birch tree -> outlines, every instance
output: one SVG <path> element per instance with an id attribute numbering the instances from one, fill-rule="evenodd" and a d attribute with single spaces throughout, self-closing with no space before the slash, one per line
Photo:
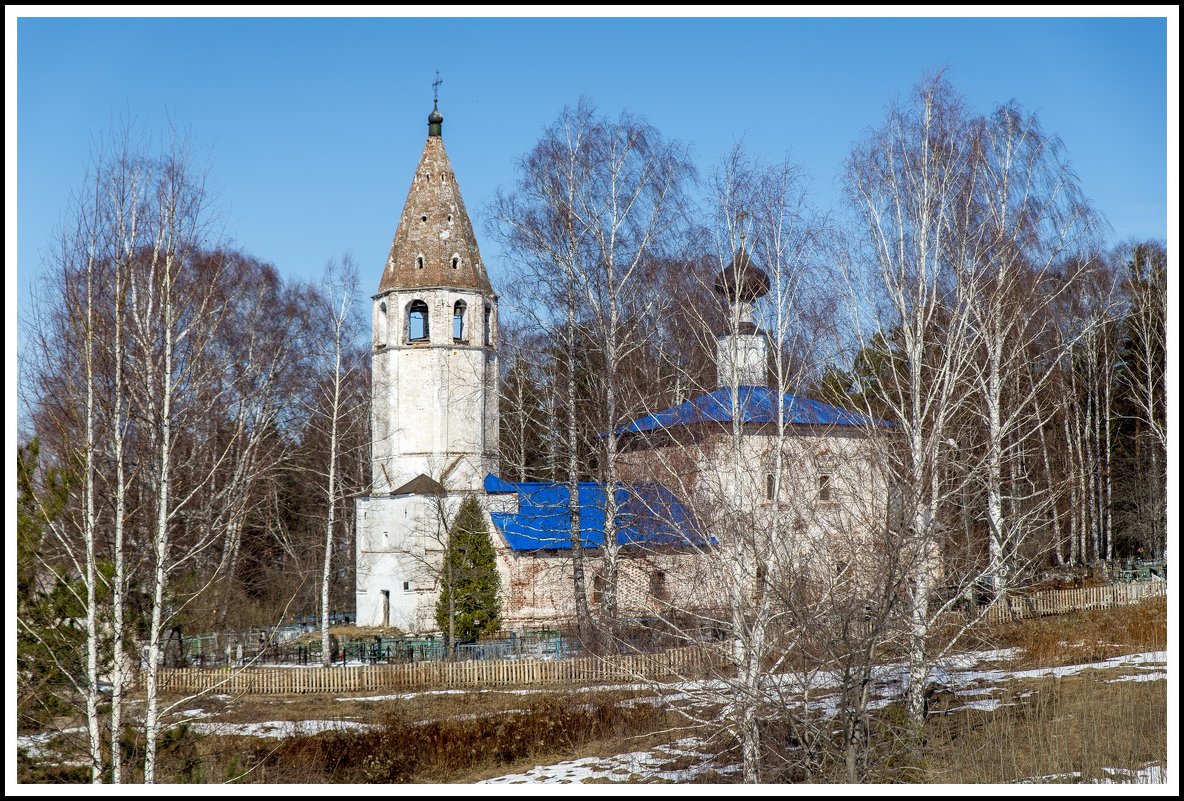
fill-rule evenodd
<path id="1" fill-rule="evenodd" d="M 92 781 L 102 782 L 104 769 L 98 688 L 100 674 L 113 677 L 111 743 L 117 742 L 123 703 L 125 622 L 123 603 L 126 585 L 123 544 L 127 487 L 123 451 L 128 432 L 121 334 L 129 252 L 136 246 L 147 169 L 134 152 L 128 130 L 97 146 L 87 176 L 71 204 L 70 221 L 50 252 L 51 278 L 35 301 L 22 385 L 39 430 L 45 434 L 70 486 L 80 491 L 79 505 L 68 504 L 51 517 L 40 500 L 41 519 L 59 557 L 40 563 L 65 588 L 74 587 L 72 577 L 80 578 L 84 593 L 78 607 L 85 611 L 85 676 L 73 680 L 85 701 Z M 112 756 L 112 779 L 121 780 L 121 763 L 117 752 Z M 114 463 L 114 478 L 99 463 L 109 457 Z M 110 519 L 103 514 L 108 496 L 115 511 Z M 100 563 L 113 566 L 113 576 L 100 571 Z M 112 664 L 104 655 L 109 642 L 114 651 Z M 30 483 L 30 499 L 39 497 Z"/>
<path id="2" fill-rule="evenodd" d="M 1137 497 L 1145 500 L 1136 502 L 1132 518 L 1137 529 L 1145 532 L 1152 553 L 1166 554 L 1167 464 L 1167 402 L 1166 379 L 1167 331 L 1167 254 L 1161 243 L 1148 242 L 1125 245 L 1119 252 L 1126 268 L 1125 291 L 1130 306 L 1125 318 L 1126 335 L 1117 379 L 1123 398 L 1123 416 L 1134 422 L 1133 441 L 1133 473 L 1138 484 Z"/>
<path id="3" fill-rule="evenodd" d="M 1020 566 L 1015 563 L 1024 537 L 1047 513 L 1046 494 L 1033 492 L 1036 485 L 1029 479 L 1025 453 L 1034 453 L 1034 439 L 1045 424 L 1036 401 L 1052 369 L 1032 373 L 1027 369 L 1033 352 L 1057 342 L 1047 334 L 1056 322 L 1050 312 L 1092 266 L 1078 255 L 1090 252 L 1093 214 L 1061 153 L 1062 147 L 1057 138 L 1043 131 L 1035 114 L 1026 114 L 1014 103 L 996 108 L 991 115 L 972 124 L 967 181 L 973 207 L 960 235 L 965 244 L 961 267 L 965 272 L 972 340 L 983 361 L 971 375 L 976 400 L 970 407 L 981 422 L 985 452 L 983 475 L 988 535 L 989 577 L 997 590 L 1002 590 Z M 1050 366 L 1058 360 L 1056 352 L 1042 354 Z M 1008 473 L 1024 475 L 1023 482 L 1008 481 Z"/>
<path id="4" fill-rule="evenodd" d="M 147 636 L 145 676 L 145 783 L 155 783 L 157 747 L 162 720 L 158 683 L 164 630 L 171 614 L 169 587 L 172 571 L 209 545 L 208 534 L 178 545 L 172 536 L 205 483 L 174 487 L 186 419 L 200 406 L 212 400 L 212 376 L 203 372 L 203 358 L 224 313 L 215 289 L 222 263 L 216 259 L 202 275 L 195 274 L 198 249 L 206 234 L 208 198 L 201 180 L 195 177 L 179 152 L 172 150 L 161 159 L 150 188 L 152 216 L 145 222 L 150 246 L 141 252 L 129 277 L 129 325 L 141 365 L 140 404 L 149 422 L 147 437 L 152 450 L 150 480 L 155 489 L 151 535 L 151 610 Z"/>
<path id="5" fill-rule="evenodd" d="M 365 395 L 354 390 L 365 364 L 359 357 L 359 330 L 356 308 L 358 285 L 357 272 L 351 258 L 347 256 L 340 265 L 329 263 L 323 283 L 323 301 L 315 312 L 318 324 L 312 328 L 308 349 L 318 355 L 318 385 L 313 395 L 314 408 L 310 410 L 310 425 L 319 431 L 325 446 L 325 465 L 317 470 L 322 484 L 325 512 L 323 534 L 324 547 L 320 582 L 321 650 L 323 667 L 330 667 L 332 657 L 330 643 L 331 589 L 335 544 L 341 524 L 340 513 L 345 506 L 348 495 L 361 489 L 355 483 L 343 478 L 342 463 L 358 445 L 357 429 L 364 415 L 359 414 L 359 405 Z"/>
<path id="6" fill-rule="evenodd" d="M 831 570 L 814 544 L 825 518 L 817 513 L 814 458 L 824 449 L 816 432 L 795 424 L 792 392 L 805 384 L 814 349 L 829 339 L 819 327 L 820 288 L 826 285 L 819 222 L 805 201 L 805 179 L 792 163 L 762 164 L 735 148 L 713 176 L 712 258 L 684 264 L 682 270 L 699 281 L 699 295 L 680 298 L 676 309 L 694 319 L 691 343 L 656 347 L 664 352 L 711 350 L 717 357 L 711 397 L 709 413 L 681 407 L 682 417 L 659 413 L 669 424 L 644 433 L 627 428 L 621 436 L 621 467 L 645 513 L 688 540 L 680 547 L 700 554 L 696 574 L 679 573 L 682 586 L 654 599 L 655 635 L 680 638 L 691 647 L 704 647 L 697 638 L 707 631 L 724 638 L 726 659 L 708 687 L 688 690 L 693 700 L 678 709 L 692 722 L 740 749 L 744 781 L 758 782 L 788 775 L 768 760 L 774 745 L 763 738 L 771 725 L 788 725 L 803 742 L 821 743 L 824 727 L 804 728 L 805 717 L 790 712 L 810 683 L 809 670 L 786 677 L 788 667 L 801 668 L 809 635 L 823 619 L 826 603 L 815 603 L 803 587 L 824 587 Z M 670 556 L 642 542 L 630 554 L 631 571 L 650 562 L 649 570 L 687 570 L 687 564 L 663 568 Z M 768 359 L 737 370 L 740 349 L 756 335 L 769 348 Z M 690 358 L 670 366 L 689 370 L 679 378 L 689 388 L 701 384 Z M 665 509 L 661 492 L 644 489 L 655 481 L 681 502 Z M 660 403 L 670 397 L 659 391 L 649 402 Z M 692 525 L 679 510 L 688 507 Z"/>
<path id="7" fill-rule="evenodd" d="M 916 723 L 923 721 L 925 684 L 933 654 L 928 641 L 932 622 L 943 606 L 931 604 L 940 574 L 941 533 L 939 513 L 960 488 L 942 481 L 943 469 L 959 446 L 950 431 L 955 412 L 966 402 L 966 388 L 971 376 L 971 334 L 965 269 L 974 262 L 974 243 L 965 236 L 967 191 L 972 165 L 968 116 L 952 87 L 940 76 L 923 81 L 906 100 L 891 104 L 885 122 L 857 145 L 848 161 L 845 176 L 846 192 L 858 219 L 854 246 L 844 266 L 850 313 L 845 317 L 857 348 L 862 353 L 877 351 L 876 338 L 888 334 L 892 350 L 879 364 L 883 373 L 873 385 L 859 389 L 896 424 L 890 436 L 878 437 L 888 474 L 897 486 L 909 535 L 899 541 L 902 563 L 908 566 L 907 712 Z"/>
<path id="8" fill-rule="evenodd" d="M 646 337 L 632 328 L 637 321 L 654 319 L 654 304 L 662 297 L 637 291 L 674 239 L 682 209 L 682 184 L 693 173 L 683 145 L 664 140 L 653 126 L 624 113 L 616 121 L 602 116 L 587 101 L 582 101 L 574 108 L 566 108 L 522 163 L 516 193 L 502 197 L 495 212 L 501 237 L 535 281 L 544 272 L 546 286 L 553 287 L 563 316 L 550 321 L 562 338 L 567 359 L 568 417 L 574 422 L 576 409 L 575 357 L 578 343 L 583 338 L 599 356 L 592 379 L 594 423 L 597 430 L 597 475 L 611 488 L 618 482 L 616 430 L 629 416 L 624 401 L 624 366 L 644 345 Z M 619 618 L 618 577 L 620 553 L 615 492 L 607 492 L 605 513 L 606 525 L 602 558 L 604 578 L 602 613 L 610 630 Z M 578 538 L 578 480 L 574 463 L 569 463 L 569 489 L 572 500 L 572 532 Z M 577 575 L 582 574 L 582 546 L 572 542 Z M 578 445 L 569 422 L 569 460 Z M 576 586 L 577 608 L 584 588 Z"/>

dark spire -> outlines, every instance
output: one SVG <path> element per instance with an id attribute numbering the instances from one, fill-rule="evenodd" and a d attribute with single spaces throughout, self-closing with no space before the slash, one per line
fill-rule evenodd
<path id="1" fill-rule="evenodd" d="M 428 119 L 429 127 L 429 137 L 442 137 L 442 125 L 443 117 L 438 110 L 438 88 L 442 83 L 437 70 L 436 79 L 433 83 L 433 110 L 429 115 Z"/>

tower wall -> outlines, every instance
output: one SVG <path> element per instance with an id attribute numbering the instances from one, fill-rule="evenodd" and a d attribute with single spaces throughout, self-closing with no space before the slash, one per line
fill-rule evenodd
<path id="1" fill-rule="evenodd" d="M 720 387 L 737 386 L 764 386 L 768 385 L 767 338 L 762 332 L 748 334 L 727 334 L 717 337 L 717 362 L 718 382 Z"/>
<path id="2" fill-rule="evenodd" d="M 383 494 L 422 474 L 441 482 L 451 491 L 479 491 L 485 474 L 498 471 L 498 365 L 495 347 L 497 315 L 495 302 L 480 292 L 449 289 L 424 289 L 383 293 L 375 298 L 375 345 L 373 357 L 372 477 L 375 494 Z M 409 307 L 418 300 L 429 307 L 428 339 L 422 342 L 409 339 Z M 458 301 L 466 304 L 461 338 L 454 337 L 454 311 Z M 381 342 L 383 305 L 386 309 L 386 338 Z M 487 336 L 485 309 L 489 309 Z"/>

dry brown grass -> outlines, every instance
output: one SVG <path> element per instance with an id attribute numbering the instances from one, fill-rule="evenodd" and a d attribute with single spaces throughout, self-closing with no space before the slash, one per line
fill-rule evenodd
<path id="1" fill-rule="evenodd" d="M 1116 678 L 1113 671 L 1092 672 L 1062 679 L 1047 678 L 1009 685 L 999 698 L 1005 705 L 992 712 L 962 712 L 931 720 L 926 729 L 925 779 L 941 783 L 1007 783 L 1042 777 L 1060 777 L 1062 781 L 1096 782 L 1105 777 L 1104 769 L 1137 770 L 1153 763 L 1166 764 L 1166 687 L 1163 681 L 1107 683 L 1106 678 Z"/>
<path id="2" fill-rule="evenodd" d="M 554 761 L 588 755 L 591 747 L 607 747 L 615 741 L 652 733 L 669 725 L 666 713 L 648 704 L 622 707 L 614 700 L 559 695 L 521 699 L 518 708 L 499 714 L 484 714 L 474 719 L 450 719 L 411 724 L 400 716 L 389 718 L 379 732 L 333 733 L 312 737 L 290 738 L 270 747 L 244 741 L 244 762 L 254 767 L 244 780 L 254 782 L 288 782 L 407 783 L 464 782 L 512 771 L 525 761 Z"/>
<path id="3" fill-rule="evenodd" d="M 1018 647 L 1022 649 L 1016 664 L 1026 666 L 1054 666 L 1099 661 L 1127 653 L 1166 649 L 1167 637 L 1166 599 L 1161 597 L 1143 603 L 1106 609 L 1086 610 L 981 627 L 975 634 L 989 647 Z"/>

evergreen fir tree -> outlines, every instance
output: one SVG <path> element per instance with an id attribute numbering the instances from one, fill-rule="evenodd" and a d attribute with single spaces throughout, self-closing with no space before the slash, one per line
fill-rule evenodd
<path id="1" fill-rule="evenodd" d="M 436 611 L 437 623 L 448 638 L 449 652 L 454 647 L 454 643 L 474 639 L 481 634 L 495 632 L 500 626 L 501 601 L 499 595 L 500 583 L 496 567 L 495 554 L 489 532 L 476 499 L 470 496 L 463 501 L 449 533 L 447 553 L 441 570 L 441 592 Z"/>

